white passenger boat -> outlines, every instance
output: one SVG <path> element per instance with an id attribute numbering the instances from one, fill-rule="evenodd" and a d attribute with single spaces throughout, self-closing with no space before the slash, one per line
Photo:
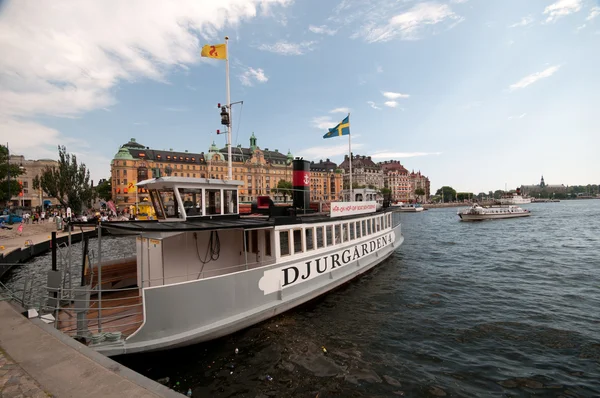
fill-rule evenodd
<path id="1" fill-rule="evenodd" d="M 461 211 L 457 213 L 461 220 L 462 221 L 479 221 L 493 219 L 501 219 L 522 217 L 526 217 L 531 215 L 530 211 L 521 208 L 517 206 L 499 207 L 483 207 L 477 204 L 475 204 L 468 209 Z"/>
<path id="2" fill-rule="evenodd" d="M 509 194 L 503 195 L 500 199 L 500 203 L 503 205 L 513 205 L 528 204 L 532 202 L 532 198 L 521 194 L 520 188 L 516 188 L 516 192 Z"/>
<path id="3" fill-rule="evenodd" d="M 425 209 L 421 206 L 417 204 L 404 204 L 398 207 L 401 212 L 420 212 L 424 210 Z"/>
<path id="4" fill-rule="evenodd" d="M 390 208 L 377 210 L 377 201 L 332 202 L 329 214 L 317 213 L 307 215 L 309 186 L 294 186 L 294 207 L 261 206 L 266 214 L 262 216 L 239 216 L 238 181 L 174 177 L 163 177 L 137 183 L 148 190 L 158 221 L 111 222 L 99 228 L 139 234 L 136 239 L 137 255 L 131 264 L 132 271 L 120 278 L 108 268 L 96 269 L 88 287 L 88 298 L 94 305 L 79 303 L 78 322 L 73 317 L 59 316 L 58 328 L 78 337 L 86 338 L 92 348 L 109 356 L 179 347 L 221 337 L 272 317 L 330 291 L 369 270 L 389 257 L 403 242 L 398 212 Z M 309 162 L 297 159 L 294 163 L 294 172 L 305 175 Z M 177 206 L 165 206 L 172 200 Z M 307 180 L 294 177 L 294 182 Z M 81 308 L 88 308 L 82 316 Z"/>

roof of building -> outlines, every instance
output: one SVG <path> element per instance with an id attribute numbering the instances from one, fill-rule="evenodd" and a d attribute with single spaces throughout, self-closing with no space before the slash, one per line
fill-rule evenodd
<path id="1" fill-rule="evenodd" d="M 391 160 L 389 161 L 379 162 L 378 164 L 382 169 L 385 172 L 394 171 L 405 174 L 408 174 L 408 170 L 400 163 L 400 161 L 395 160 Z"/>
<path id="2" fill-rule="evenodd" d="M 335 172 L 338 168 L 337 164 L 329 159 L 326 159 L 326 161 L 320 160 L 318 163 L 314 162 L 314 161 L 310 163 L 310 170 L 313 171 L 318 172 L 316 171 L 325 172 Z"/>
<path id="3" fill-rule="evenodd" d="M 352 168 L 362 168 L 370 170 L 381 170 L 381 167 L 371 160 L 371 156 L 362 156 L 357 154 L 353 156 L 352 161 Z M 349 170 L 349 159 L 348 155 L 345 155 L 344 161 L 338 166 L 345 170 Z"/>

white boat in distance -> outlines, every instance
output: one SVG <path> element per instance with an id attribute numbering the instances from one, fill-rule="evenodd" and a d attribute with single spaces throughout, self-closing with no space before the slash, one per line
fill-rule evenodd
<path id="1" fill-rule="evenodd" d="M 503 205 L 513 205 L 528 204 L 532 202 L 532 198 L 526 196 L 522 196 L 520 188 L 517 188 L 515 193 L 504 195 L 500 198 L 500 203 Z"/>
<path id="2" fill-rule="evenodd" d="M 398 206 L 398 207 L 401 212 L 420 212 L 424 210 L 424 208 L 417 204 L 404 204 L 400 206 Z"/>
<path id="3" fill-rule="evenodd" d="M 521 208 L 517 206 L 499 207 L 483 207 L 477 204 L 473 204 L 473 206 L 468 209 L 461 211 L 457 213 L 461 220 L 462 221 L 479 221 L 495 219 L 501 219 L 522 217 L 526 217 L 531 215 L 530 211 Z"/>

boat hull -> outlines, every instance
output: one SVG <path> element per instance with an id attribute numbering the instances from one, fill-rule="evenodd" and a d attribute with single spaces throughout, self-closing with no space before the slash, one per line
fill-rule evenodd
<path id="1" fill-rule="evenodd" d="M 277 264 L 216 277 L 181 283 L 143 289 L 144 324 L 123 342 L 90 346 L 108 356 L 169 349 L 212 340 L 235 332 L 270 318 L 318 297 L 346 283 L 386 260 L 404 241 L 399 225 L 393 229 L 352 242 L 346 246 L 317 250 L 306 256 Z M 274 289 L 272 276 L 281 274 L 285 274 L 284 282 Z"/>
<path id="2" fill-rule="evenodd" d="M 512 218 L 527 217 L 531 215 L 530 211 L 525 213 L 515 213 L 493 214 L 467 214 L 459 213 L 459 218 L 460 216 L 461 221 L 480 221 L 498 219 L 505 219 Z"/>

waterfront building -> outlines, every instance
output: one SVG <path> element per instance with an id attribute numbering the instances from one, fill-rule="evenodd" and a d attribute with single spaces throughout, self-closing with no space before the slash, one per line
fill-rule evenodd
<path id="1" fill-rule="evenodd" d="M 416 174 L 413 169 L 410 175 L 411 182 L 412 186 L 411 197 L 412 200 L 421 201 L 425 201 L 429 198 L 430 194 L 430 182 L 427 176 L 422 175 L 419 170 Z M 418 189 L 422 189 L 424 191 L 424 195 L 418 195 L 414 192 Z"/>
<path id="2" fill-rule="evenodd" d="M 567 189 L 566 185 L 560 184 L 546 184 L 543 175 L 541 177 L 540 183 L 536 185 L 521 185 L 521 191 L 523 195 L 536 196 L 543 192 L 552 194 L 553 193 L 566 193 Z"/>
<path id="3" fill-rule="evenodd" d="M 379 165 L 383 170 L 385 187 L 391 190 L 392 200 L 405 202 L 416 201 L 426 201 L 430 195 L 430 180 L 419 171 L 415 173 L 414 170 L 409 173 L 407 169 L 397 160 L 390 160 L 388 161 L 380 162 Z M 418 189 L 424 190 L 424 195 L 418 195 L 414 192 Z"/>
<path id="4" fill-rule="evenodd" d="M 326 158 L 326 161 L 320 160 L 318 163 L 314 162 L 310 162 L 311 182 L 311 188 L 310 193 L 311 201 L 323 201 L 327 202 L 340 200 L 341 190 L 342 192 L 343 170 L 337 167 L 337 164 Z"/>
<path id="5" fill-rule="evenodd" d="M 10 164 L 19 166 L 23 172 L 20 176 L 12 177 L 21 184 L 21 192 L 15 192 L 10 201 L 12 206 L 36 209 L 44 204 L 45 208 L 51 205 L 58 205 L 59 203 L 57 199 L 49 197 L 40 189 L 33 189 L 33 180 L 41 175 L 46 167 L 58 167 L 58 162 L 51 159 L 30 160 L 21 155 L 10 155 L 9 160 Z"/>
<path id="6" fill-rule="evenodd" d="M 379 164 L 383 171 L 384 175 L 384 186 L 391 190 L 391 197 L 393 201 L 409 202 L 412 196 L 410 192 L 413 192 L 413 187 L 409 172 L 399 161 L 395 160 L 380 162 Z"/>
<path id="7" fill-rule="evenodd" d="M 135 184 L 139 181 L 154 177 L 156 172 L 163 176 L 167 175 L 197 178 L 206 178 L 227 179 L 227 148 L 220 148 L 213 142 L 206 153 L 202 152 L 163 150 L 152 149 L 141 144 L 133 138 L 128 142 L 122 145 L 111 163 L 112 197 L 116 205 L 122 209 L 133 205 L 137 202 L 145 202 L 149 200 L 148 194 L 144 188 L 136 188 Z M 286 155 L 278 150 L 261 149 L 257 143 L 257 137 L 252 133 L 249 142 L 249 147 L 236 146 L 232 148 L 232 178 L 245 183 L 239 188 L 240 202 L 252 202 L 260 195 L 269 195 L 276 201 L 284 201 L 284 194 L 273 192 L 280 180 L 292 181 L 292 164 L 293 156 L 289 150 Z M 341 190 L 341 173 L 335 171 L 335 162 L 321 162 L 311 164 L 313 184 L 320 187 L 310 200 L 333 200 Z"/>
<path id="8" fill-rule="evenodd" d="M 384 187 L 384 175 L 380 166 L 374 162 L 372 160 L 370 156 L 362 156 L 357 154 L 352 157 L 352 177 L 353 185 L 361 187 L 369 187 L 375 189 L 380 189 Z M 349 172 L 350 165 L 349 160 L 349 156 L 345 155 L 344 161 L 338 167 L 344 171 L 343 182 L 345 187 L 349 187 Z"/>

